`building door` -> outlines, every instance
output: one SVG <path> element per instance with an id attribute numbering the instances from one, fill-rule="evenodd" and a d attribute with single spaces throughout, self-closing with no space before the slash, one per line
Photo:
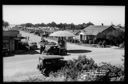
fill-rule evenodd
<path id="1" fill-rule="evenodd" d="M 80 41 L 82 41 L 82 35 L 80 35 Z"/>

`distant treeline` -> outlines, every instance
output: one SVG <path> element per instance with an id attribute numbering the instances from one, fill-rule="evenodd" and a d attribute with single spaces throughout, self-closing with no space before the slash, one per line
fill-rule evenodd
<path id="1" fill-rule="evenodd" d="M 76 25 L 72 23 L 70 24 L 64 23 L 60 23 L 58 24 L 54 22 L 50 22 L 52 23 L 46 23 L 48 24 L 43 23 L 39 23 L 35 24 L 29 23 L 22 24 L 19 26 L 30 27 L 38 27 L 36 28 L 41 27 L 55 27 L 60 28 L 65 30 L 66 29 L 82 29 L 90 25 L 94 25 L 92 22 L 84 23 Z"/>

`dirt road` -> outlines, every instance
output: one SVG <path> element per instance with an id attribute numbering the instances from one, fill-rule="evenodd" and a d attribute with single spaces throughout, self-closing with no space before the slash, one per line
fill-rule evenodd
<path id="1" fill-rule="evenodd" d="M 121 61 L 122 57 L 124 54 L 124 50 L 119 49 L 107 48 L 95 48 L 82 46 L 74 44 L 68 43 L 67 44 L 67 49 L 69 50 L 69 54 L 68 56 L 64 56 L 65 59 L 69 59 L 78 58 L 79 55 L 85 55 L 90 58 L 90 57 L 93 58 L 96 63 L 107 62 L 111 63 L 112 64 L 119 65 L 124 63 Z M 32 72 L 36 74 L 36 73 L 40 73 L 39 72 L 36 68 L 38 63 L 38 57 L 41 55 L 39 54 L 29 54 L 25 55 L 17 55 L 10 57 L 4 57 L 3 60 L 3 71 L 4 79 L 7 80 L 7 78 L 16 78 L 20 77 L 20 74 L 24 74 L 24 75 Z M 30 37 L 30 41 L 33 41 L 38 43 L 41 39 L 42 38 L 33 34 L 25 33 L 27 32 L 20 31 L 20 33 L 24 36 L 28 36 Z M 47 40 L 52 41 L 54 40 L 47 39 Z M 56 42 L 55 40 L 54 42 Z"/>

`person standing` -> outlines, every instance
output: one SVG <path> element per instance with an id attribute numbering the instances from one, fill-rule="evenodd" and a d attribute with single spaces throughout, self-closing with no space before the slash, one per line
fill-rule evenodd
<path id="1" fill-rule="evenodd" d="M 43 42 L 42 45 L 40 47 L 40 53 L 41 55 L 43 51 L 44 53 L 45 48 L 45 44 Z"/>
<path id="2" fill-rule="evenodd" d="M 42 36 L 41 40 L 40 44 L 41 42 L 40 49 L 40 54 L 42 54 L 42 53 L 45 49 L 45 41 L 43 37 Z"/>

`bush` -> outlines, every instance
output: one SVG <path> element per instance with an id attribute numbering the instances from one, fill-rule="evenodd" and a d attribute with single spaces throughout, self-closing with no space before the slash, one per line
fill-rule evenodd
<path id="1" fill-rule="evenodd" d="M 106 72 L 104 76 L 97 77 L 97 81 L 100 81 L 98 80 L 103 81 L 112 81 L 114 77 L 115 80 L 113 81 L 120 81 L 124 80 L 123 76 L 124 78 L 124 67 L 119 67 L 106 63 L 102 63 L 102 65 L 97 68 L 100 70 L 106 70 Z M 121 80 L 118 79 L 121 77 Z"/>
<path id="2" fill-rule="evenodd" d="M 85 56 L 79 56 L 78 59 L 76 59 L 68 61 L 66 65 L 57 72 L 56 71 L 56 76 L 55 75 L 54 73 L 54 77 L 55 77 L 57 77 L 57 74 L 62 75 L 65 77 L 65 81 L 81 81 L 79 80 L 86 81 L 123 81 L 124 79 L 124 71 L 123 69 L 125 68 L 117 67 L 116 66 L 106 63 L 102 63 L 102 65 L 100 66 L 97 65 L 91 57 L 90 59 Z"/>
<path id="3" fill-rule="evenodd" d="M 64 75 L 66 81 L 70 80 L 69 79 L 73 81 L 76 81 L 79 75 L 85 70 L 87 70 L 87 71 L 91 69 L 96 69 L 97 67 L 97 63 L 96 65 L 93 59 L 89 59 L 85 57 L 87 56 L 79 56 L 78 59 L 71 60 L 67 62 L 65 66 L 62 68 L 61 67 L 61 71 L 60 69 L 56 74 L 58 73 L 59 75 L 60 73 Z M 54 75 L 55 77 L 55 74 Z"/>
<path id="4" fill-rule="evenodd" d="M 41 77 L 43 78 L 39 77 L 31 78 L 27 80 L 24 81 L 41 81 L 39 82 L 46 81 L 124 81 L 124 67 L 119 67 L 106 63 L 103 62 L 102 65 L 97 65 L 93 59 L 92 58 L 88 58 L 84 55 L 85 56 L 79 56 L 78 59 L 76 59 L 70 60 L 65 63 L 65 66 L 55 72 L 51 71 L 49 75 L 49 77 Z"/>

